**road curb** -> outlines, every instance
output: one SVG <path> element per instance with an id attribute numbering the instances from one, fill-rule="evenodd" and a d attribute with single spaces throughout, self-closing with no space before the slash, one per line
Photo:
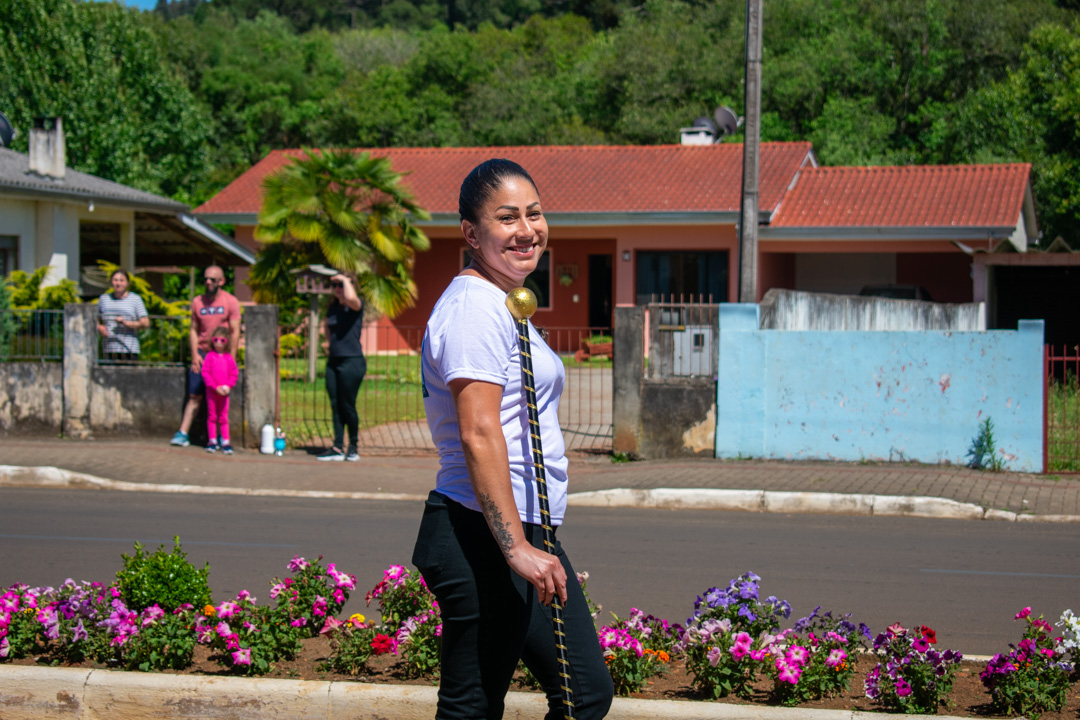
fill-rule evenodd
<path id="1" fill-rule="evenodd" d="M 616 488 L 605 490 L 570 493 L 567 499 L 568 506 L 586 507 L 686 509 L 795 514 L 799 513 L 980 520 L 1013 522 L 1080 523 L 1080 515 L 1037 515 L 990 509 L 940 497 L 698 488 L 662 488 L 646 489 Z M 427 494 L 383 493 L 223 487 L 186 484 L 159 484 L 118 481 L 50 466 L 27 467 L 0 465 L 0 487 L 43 487 L 140 492 L 362 500 L 423 501 Z"/>
<path id="2" fill-rule="evenodd" d="M 27 666 L 0 666 L 0 714 L 6 720 L 38 720 L 43 717 L 67 720 L 134 720 L 153 716 L 154 720 L 187 720 L 191 718 L 245 720 L 336 720 L 344 716 L 356 720 L 428 720 L 435 715 L 436 687 L 343 682 L 220 677 Z M 880 713 L 840 710 L 770 707 L 696 701 L 650 700 L 615 698 L 607 720 L 874 720 Z M 530 720 L 546 713 L 546 701 L 540 693 L 513 693 L 507 694 L 505 720 Z M 959 720 L 939 715 L 936 720 Z"/>
<path id="3" fill-rule="evenodd" d="M 784 513 L 802 513 L 984 520 L 1026 522 L 1080 523 L 1080 515 L 1034 515 L 987 509 L 977 505 L 938 497 L 749 490 L 656 488 L 652 489 L 637 489 L 621 488 L 569 494 L 568 505 L 591 507 L 652 507 L 670 509 L 689 509 Z"/>

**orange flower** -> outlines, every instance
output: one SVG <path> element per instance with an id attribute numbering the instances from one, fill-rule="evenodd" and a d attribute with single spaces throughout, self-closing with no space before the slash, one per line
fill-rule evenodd
<path id="1" fill-rule="evenodd" d="M 203 611 L 204 616 L 209 617 L 216 617 L 216 609 L 212 604 L 208 604 L 204 606 Z"/>
<path id="2" fill-rule="evenodd" d="M 657 653 L 659 661 L 663 663 L 666 663 L 671 659 L 668 653 L 664 651 L 660 651 Z"/>

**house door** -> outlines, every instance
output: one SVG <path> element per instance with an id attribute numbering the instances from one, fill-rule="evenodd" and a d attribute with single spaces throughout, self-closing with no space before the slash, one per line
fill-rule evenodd
<path id="1" fill-rule="evenodd" d="M 612 324 L 613 270 L 612 254 L 588 255 L 588 325 L 592 328 L 610 328 Z"/>

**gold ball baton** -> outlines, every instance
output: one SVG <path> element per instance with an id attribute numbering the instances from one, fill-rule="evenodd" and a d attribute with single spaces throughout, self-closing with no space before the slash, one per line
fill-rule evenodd
<path id="1" fill-rule="evenodd" d="M 520 287 L 512 290 L 507 294 L 506 305 L 517 323 L 519 349 L 521 358 L 522 384 L 527 408 L 532 451 L 544 546 L 549 554 L 555 555 L 555 548 L 547 492 L 546 477 L 533 373 L 528 321 L 538 307 L 535 295 L 528 288 Z M 564 720 L 574 720 L 573 694 L 570 685 L 570 669 L 568 660 L 562 603 L 556 591 L 551 604 L 555 640 L 556 656 L 558 662 L 563 705 Z"/>

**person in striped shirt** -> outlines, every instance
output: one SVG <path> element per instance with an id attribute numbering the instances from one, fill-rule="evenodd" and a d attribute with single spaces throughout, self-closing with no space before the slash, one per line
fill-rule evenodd
<path id="1" fill-rule="evenodd" d="M 138 331 L 149 327 L 148 313 L 141 297 L 130 291 L 130 276 L 124 268 L 117 268 L 112 274 L 110 281 L 113 291 L 100 296 L 98 303 L 99 315 L 97 327 L 100 335 L 104 338 L 103 349 L 104 359 L 118 361 L 133 361 L 138 359 L 140 348 Z"/>

